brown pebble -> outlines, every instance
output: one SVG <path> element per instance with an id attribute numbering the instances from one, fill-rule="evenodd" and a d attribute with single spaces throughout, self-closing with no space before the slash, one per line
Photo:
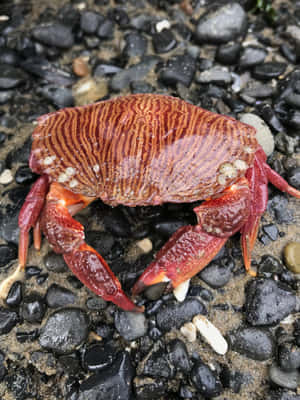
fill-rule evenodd
<path id="1" fill-rule="evenodd" d="M 87 58 L 85 57 L 78 57 L 73 60 L 73 66 L 72 64 L 73 70 L 73 71 L 76 75 L 80 77 L 84 77 L 88 75 L 90 71 L 89 72 L 89 67 L 87 62 Z"/>
<path id="2" fill-rule="evenodd" d="M 300 243 L 298 242 L 289 242 L 284 249 L 284 257 L 286 266 L 293 272 L 299 275 L 300 271 Z"/>

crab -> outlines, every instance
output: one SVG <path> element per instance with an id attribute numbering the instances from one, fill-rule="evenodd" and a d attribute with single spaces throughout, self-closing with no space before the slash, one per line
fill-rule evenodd
<path id="1" fill-rule="evenodd" d="M 19 219 L 20 234 L 19 247 L 19 272 L 25 269 L 29 242 L 29 231 L 33 228 L 34 246 L 38 251 L 41 246 L 41 231 L 45 235 L 54 251 L 62 254 L 71 271 L 94 293 L 128 311 L 144 311 L 123 292 L 120 283 L 101 256 L 85 242 L 83 226 L 72 216 L 98 198 L 112 207 L 121 204 L 132 207 L 136 206 L 159 205 L 165 202 L 179 203 L 205 200 L 194 209 L 198 224 L 181 227 L 173 234 L 135 284 L 132 291 L 134 296 L 143 291 L 147 286 L 166 281 L 170 288 L 177 288 L 205 267 L 221 249 L 230 236 L 240 231 L 244 263 L 247 271 L 251 274 L 251 253 L 256 239 L 261 216 L 266 208 L 268 196 L 267 185 L 269 181 L 279 189 L 300 199 L 300 192 L 291 186 L 267 165 L 265 153 L 257 141 L 255 128 L 229 117 L 213 113 L 171 96 L 138 93 L 81 107 L 67 108 L 40 117 L 33 133 L 33 141 L 29 164 L 31 169 L 40 176 L 31 189 L 20 212 Z"/>

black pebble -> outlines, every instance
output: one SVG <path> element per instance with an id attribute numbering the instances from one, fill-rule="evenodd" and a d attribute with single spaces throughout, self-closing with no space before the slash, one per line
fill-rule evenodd
<path id="1" fill-rule="evenodd" d="M 28 185 L 32 183 L 36 180 L 36 176 L 28 166 L 22 166 L 18 168 L 15 175 L 15 179 L 16 183 L 21 184 Z"/>
<path id="2" fill-rule="evenodd" d="M 165 29 L 160 32 L 154 34 L 152 39 L 155 52 L 159 54 L 168 52 L 177 46 L 177 42 L 173 33 L 170 29 Z"/>
<path id="3" fill-rule="evenodd" d="M 93 34 L 96 32 L 99 25 L 104 19 L 104 17 L 100 14 L 94 11 L 84 11 L 81 16 L 80 21 L 80 26 L 83 32 L 89 34 Z"/>
<path id="4" fill-rule="evenodd" d="M 7 305 L 11 307 L 15 307 L 19 305 L 21 303 L 22 299 L 22 283 L 19 281 L 17 281 L 12 284 L 12 285 L 5 301 Z"/>
<path id="5" fill-rule="evenodd" d="M 219 46 L 216 55 L 216 60 L 221 63 L 226 65 L 230 65 L 235 64 L 238 58 L 239 54 L 241 50 L 241 44 L 237 42 L 236 43 L 232 42 L 227 44 Z"/>
<path id="6" fill-rule="evenodd" d="M 85 351 L 83 361 L 85 366 L 88 370 L 93 371 L 103 369 L 107 367 L 112 364 L 116 357 L 116 349 L 108 344 L 104 345 L 99 344 L 90 345 Z"/>
<path id="7" fill-rule="evenodd" d="M 187 87 L 191 85 L 192 80 L 193 80 L 196 69 L 196 64 L 195 59 L 187 54 L 183 54 L 185 55 L 180 55 L 173 57 L 168 60 L 166 65 L 160 70 L 159 77 L 162 82 L 167 85 L 175 85 L 178 83 L 180 83 Z"/>
<path id="8" fill-rule="evenodd" d="M 16 246 L 12 244 L 4 244 L 0 245 L 0 268 L 3 267 L 12 261 L 17 258 L 17 254 L 18 254 Z"/>
<path id="9" fill-rule="evenodd" d="M 23 318 L 27 321 L 31 323 L 39 322 L 42 320 L 46 310 L 46 306 L 44 301 L 42 297 L 37 293 L 34 292 L 29 295 L 25 297 L 22 303 L 21 308 L 21 314 Z"/>
<path id="10" fill-rule="evenodd" d="M 267 225 L 263 225 L 263 227 L 262 228 L 266 235 L 273 241 L 277 240 L 278 236 L 278 229 L 276 225 L 274 224 L 269 224 Z"/>
<path id="11" fill-rule="evenodd" d="M 284 73 L 287 65 L 283 63 L 275 62 L 270 62 L 259 65 L 256 66 L 253 71 L 253 75 L 256 79 L 265 80 L 273 79 L 278 77 Z"/>
<path id="12" fill-rule="evenodd" d="M 68 267 L 63 258 L 61 254 L 57 254 L 53 252 L 49 252 L 44 258 L 44 262 L 46 267 L 48 271 L 59 273 L 68 271 Z"/>
<path id="13" fill-rule="evenodd" d="M 71 28 L 67 25 L 62 24 L 64 23 L 58 22 L 43 24 L 35 27 L 32 32 L 33 37 L 44 44 L 51 46 L 54 46 L 65 49 L 72 47 L 74 40 L 73 34 Z"/>
<path id="14" fill-rule="evenodd" d="M 175 339 L 168 343 L 169 357 L 170 360 L 176 369 L 185 373 L 187 375 L 191 368 L 191 364 L 185 343 L 178 339 Z"/>
<path id="15" fill-rule="evenodd" d="M 46 302 L 49 307 L 54 308 L 65 306 L 69 304 L 75 304 L 77 300 L 77 296 L 71 291 L 67 289 L 56 284 L 52 284 L 48 289 L 46 295 Z"/>
<path id="16" fill-rule="evenodd" d="M 212 398 L 217 396 L 221 394 L 223 390 L 223 388 L 220 380 L 216 373 L 213 371 L 205 364 L 200 361 L 197 361 L 194 366 L 191 372 L 191 379 L 195 387 L 200 394 L 206 398 Z"/>
<path id="17" fill-rule="evenodd" d="M 289 184 L 299 190 L 300 190 L 300 167 L 296 167 L 289 170 L 287 176 L 287 180 Z"/>

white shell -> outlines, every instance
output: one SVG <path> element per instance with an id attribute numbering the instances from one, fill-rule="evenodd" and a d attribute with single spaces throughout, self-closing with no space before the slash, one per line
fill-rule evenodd
<path id="1" fill-rule="evenodd" d="M 203 315 L 199 314 L 193 318 L 193 322 L 196 327 L 200 333 L 206 341 L 214 350 L 217 354 L 223 355 L 227 352 L 228 348 L 227 342 L 217 327 L 216 327 Z"/>
<path id="2" fill-rule="evenodd" d="M 189 322 L 185 324 L 180 328 L 180 331 L 185 338 L 190 342 L 194 342 L 196 341 L 197 333 L 195 325 L 191 322 Z"/>
<path id="3" fill-rule="evenodd" d="M 173 292 L 174 295 L 179 302 L 181 302 L 185 300 L 189 287 L 190 279 L 187 279 L 187 280 L 183 282 L 174 289 Z"/>

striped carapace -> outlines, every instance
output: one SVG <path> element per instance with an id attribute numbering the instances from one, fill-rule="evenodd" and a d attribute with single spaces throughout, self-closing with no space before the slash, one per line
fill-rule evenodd
<path id="1" fill-rule="evenodd" d="M 202 204 L 194 209 L 198 220 L 198 225 L 182 227 L 175 232 L 134 286 L 132 293 L 136 294 L 149 285 L 164 281 L 171 287 L 176 288 L 205 267 L 225 243 L 228 238 L 240 230 L 245 266 L 250 271 L 251 254 L 257 234 L 260 218 L 266 207 L 268 180 L 283 191 L 300 198 L 300 192 L 293 188 L 266 164 L 266 155 L 256 140 L 255 129 L 232 118 L 207 111 L 173 97 L 139 93 L 82 107 L 68 108 L 41 117 L 33 134 L 33 142 L 30 163 L 31 168 L 41 176 L 33 186 L 20 212 L 19 271 L 24 270 L 29 240 L 29 231 L 33 226 L 35 248 L 39 249 L 42 230 L 55 251 L 62 254 L 69 267 L 84 284 L 97 294 L 126 310 L 142 311 L 123 292 L 119 282 L 100 255 L 84 241 L 84 227 L 71 216 L 98 197 L 110 205 L 124 204 L 130 206 L 160 204 L 164 202 L 189 202 L 206 199 Z"/>

